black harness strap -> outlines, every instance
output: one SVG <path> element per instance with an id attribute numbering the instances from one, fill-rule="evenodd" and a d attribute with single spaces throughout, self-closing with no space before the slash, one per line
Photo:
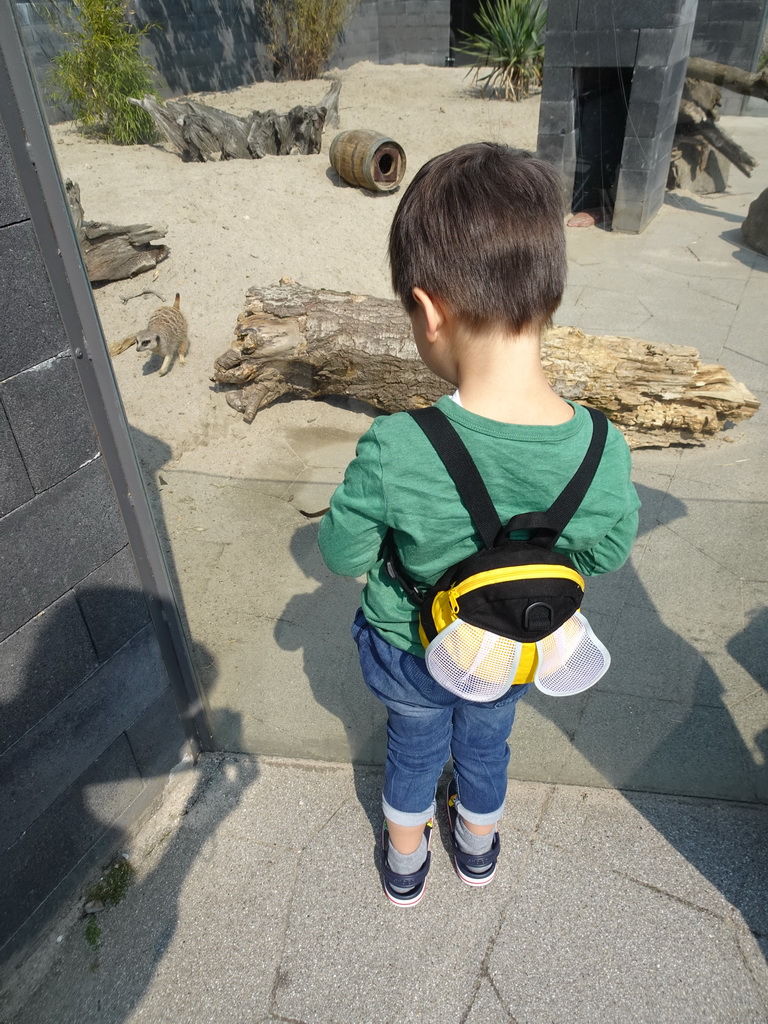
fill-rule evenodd
<path id="1" fill-rule="evenodd" d="M 437 407 L 433 406 L 424 409 L 409 411 L 432 444 L 454 482 L 464 506 L 469 512 L 486 548 L 491 548 L 502 528 L 502 524 L 481 476 L 464 443 L 447 417 Z"/>

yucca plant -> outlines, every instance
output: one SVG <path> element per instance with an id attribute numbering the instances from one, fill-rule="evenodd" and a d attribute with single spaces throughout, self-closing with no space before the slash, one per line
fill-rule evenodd
<path id="1" fill-rule="evenodd" d="M 287 79 L 309 79 L 318 77 L 326 67 L 335 43 L 359 1 L 355 0 L 260 0 L 260 12 L 268 36 L 267 51 L 278 74 Z"/>
<path id="2" fill-rule="evenodd" d="M 463 33 L 459 51 L 472 57 L 474 61 L 470 71 L 482 88 L 482 94 L 503 92 L 505 99 L 515 100 L 529 95 L 531 87 L 538 85 L 541 80 L 544 46 L 544 33 L 546 22 L 546 10 L 538 0 L 481 0 L 475 19 L 478 26 L 477 33 Z"/>
<path id="3" fill-rule="evenodd" d="M 129 98 L 137 98 L 154 93 L 154 73 L 152 67 L 139 52 L 140 39 L 152 26 L 136 29 L 127 19 L 129 0 L 73 0 L 72 4 L 51 6 L 48 16 L 68 45 L 68 49 L 53 58 L 50 79 L 53 101 L 67 104 L 75 118 L 85 130 L 117 144 L 131 144 L 153 141 L 158 137 L 152 120 L 144 110 L 128 102 Z"/>

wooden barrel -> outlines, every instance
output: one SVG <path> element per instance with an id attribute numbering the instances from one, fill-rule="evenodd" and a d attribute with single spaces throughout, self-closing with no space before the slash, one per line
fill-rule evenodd
<path id="1" fill-rule="evenodd" d="M 329 152 L 330 163 L 339 175 L 349 183 L 372 191 L 387 192 L 396 188 L 402 180 L 406 166 L 406 158 L 403 148 L 392 139 L 370 130 L 358 129 L 341 132 L 336 135 L 331 144 Z"/>

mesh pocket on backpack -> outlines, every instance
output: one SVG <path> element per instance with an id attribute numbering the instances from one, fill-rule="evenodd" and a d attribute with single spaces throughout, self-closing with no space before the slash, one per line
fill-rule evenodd
<path id="1" fill-rule="evenodd" d="M 595 634 L 584 616 L 577 612 L 560 627 L 547 637 L 536 643 L 538 659 L 534 682 L 538 689 L 546 694 L 554 696 L 565 696 L 580 693 L 595 684 L 605 673 L 610 665 L 610 654 Z"/>
<path id="2" fill-rule="evenodd" d="M 524 645 L 520 642 L 496 635 L 484 629 L 473 626 L 457 618 L 448 626 L 440 631 L 427 647 L 425 654 L 427 669 L 435 681 L 449 691 L 467 700 L 478 702 L 494 700 L 507 692 L 513 682 L 519 666 Z"/>

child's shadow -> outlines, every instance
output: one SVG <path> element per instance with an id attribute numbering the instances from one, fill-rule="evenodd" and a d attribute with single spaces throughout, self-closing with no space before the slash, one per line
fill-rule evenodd
<path id="1" fill-rule="evenodd" d="M 353 579 L 331 575 L 325 566 L 317 544 L 317 526 L 310 524 L 298 528 L 291 541 L 291 554 L 307 578 L 319 581 L 319 586 L 310 593 L 297 594 L 290 599 L 275 627 L 274 636 L 280 649 L 293 651 L 303 649 L 305 673 L 316 701 L 339 719 L 345 729 L 346 749 L 332 750 L 332 757 L 353 762 L 357 795 L 377 835 L 381 822 L 379 798 L 381 780 L 377 771 L 372 778 L 366 766 L 374 765 L 380 769 L 386 755 L 386 711 L 367 689 L 362 679 L 356 647 L 350 633 L 356 610 L 360 606 L 361 584 Z"/>

